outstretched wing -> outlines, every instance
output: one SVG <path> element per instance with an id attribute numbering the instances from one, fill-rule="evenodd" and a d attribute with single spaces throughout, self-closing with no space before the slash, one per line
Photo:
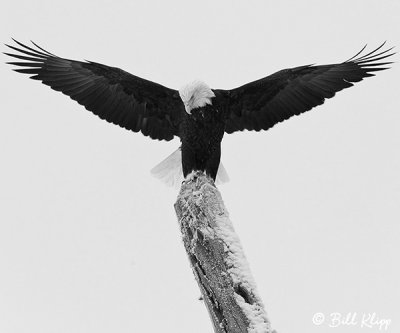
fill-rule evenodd
<path id="1" fill-rule="evenodd" d="M 266 130 L 278 123 L 307 111 L 318 105 L 323 104 L 325 99 L 333 97 L 340 90 L 353 86 L 353 82 L 357 82 L 366 77 L 373 76 L 376 71 L 388 69 L 384 67 L 392 62 L 379 62 L 395 53 L 389 53 L 392 48 L 382 51 L 383 44 L 376 49 L 362 56 L 358 56 L 364 51 L 365 47 L 352 58 L 342 63 L 318 66 L 308 65 L 279 71 L 269 76 L 231 90 L 214 90 L 215 94 L 220 97 L 227 116 L 225 131 L 229 133 L 244 130 Z"/>
<path id="2" fill-rule="evenodd" d="M 178 133 L 180 117 L 184 111 L 184 107 L 177 91 L 133 75 L 118 68 L 112 67 L 89 61 L 83 62 L 61 58 L 48 52 L 32 42 L 36 48 L 32 48 L 14 40 L 21 48 L 6 45 L 19 53 L 18 54 L 4 53 L 10 56 L 22 60 L 22 62 L 8 62 L 8 64 L 19 66 L 15 71 L 32 75 L 31 78 L 38 80 L 54 89 L 67 95 L 101 118 L 127 129 L 136 132 L 140 131 L 145 135 L 157 140 L 171 140 Z"/>

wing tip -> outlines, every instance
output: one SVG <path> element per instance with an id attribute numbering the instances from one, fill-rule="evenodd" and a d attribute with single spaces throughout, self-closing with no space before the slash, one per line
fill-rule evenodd
<path id="1" fill-rule="evenodd" d="M 387 41 L 385 41 L 373 50 L 363 55 L 361 55 L 364 50 L 366 49 L 367 45 L 367 44 L 355 55 L 349 59 L 344 62 L 345 63 L 350 63 L 350 62 L 358 64 L 363 63 L 374 62 L 383 59 L 387 58 L 395 54 L 396 54 L 396 52 L 388 53 L 391 51 L 396 47 L 394 46 L 393 46 L 382 51 L 380 51 Z"/>
<path id="2" fill-rule="evenodd" d="M 369 76 L 374 76 L 373 72 L 384 70 L 391 68 L 390 66 L 385 66 L 394 63 L 394 61 L 380 61 L 391 57 L 397 53 L 395 52 L 391 52 L 396 46 L 381 50 L 386 45 L 387 41 L 385 41 L 376 48 L 369 52 L 363 55 L 362 53 L 365 49 L 367 45 L 363 46 L 365 47 L 354 56 L 342 64 L 353 64 L 359 67 L 364 73 L 364 77 Z"/>
<path id="3" fill-rule="evenodd" d="M 53 57 L 57 58 L 57 56 L 47 51 L 31 40 L 32 45 L 33 44 L 34 48 L 24 44 L 16 39 L 12 37 L 11 36 L 12 41 L 16 44 L 18 44 L 16 46 L 5 43 L 3 44 L 6 46 L 11 49 L 24 54 L 33 56 L 37 57 L 46 58 Z"/>

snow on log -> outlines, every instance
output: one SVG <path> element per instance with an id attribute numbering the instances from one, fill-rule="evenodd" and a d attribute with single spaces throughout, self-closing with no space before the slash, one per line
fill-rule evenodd
<path id="1" fill-rule="evenodd" d="M 251 274 L 238 237 L 235 232 L 223 203 L 221 196 L 212 179 L 201 172 L 197 171 L 188 176 L 182 185 L 175 207 L 183 238 L 184 245 L 188 255 L 193 271 L 212 321 L 215 333 L 234 333 L 238 332 L 265 333 L 271 333 L 270 325 L 262 302 L 256 290 L 256 286 Z"/>

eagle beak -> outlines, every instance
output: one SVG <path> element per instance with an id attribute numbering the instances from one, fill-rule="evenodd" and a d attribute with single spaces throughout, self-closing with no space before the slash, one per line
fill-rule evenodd
<path id="1" fill-rule="evenodd" d="M 186 102 L 184 105 L 185 105 L 185 111 L 189 114 L 191 114 L 191 111 L 189 106 Z"/>

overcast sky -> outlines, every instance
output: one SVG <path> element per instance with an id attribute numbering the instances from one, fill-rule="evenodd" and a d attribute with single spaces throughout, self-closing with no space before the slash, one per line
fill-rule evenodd
<path id="1" fill-rule="evenodd" d="M 67 97 L 12 71 L 4 62 L 11 60 L 2 54 L 0 69 L 1 98 L 0 147 L 0 333 L 212 332 L 212 327 L 184 250 L 173 206 L 177 192 L 151 177 L 149 170 L 179 146 L 179 141 L 157 142 L 101 120 Z M 361 328 L 361 315 L 376 313 L 377 317 L 392 320 L 387 332 L 400 332 L 400 211 L 400 129 L 399 66 L 397 62 L 392 68 L 347 89 L 314 110 L 261 133 L 244 132 L 225 136 L 222 146 L 222 160 L 232 180 L 219 188 L 243 246 L 273 327 L 280 333 L 299 332 L 378 332 L 379 328 Z M 389 46 L 400 46 L 400 4 L 399 0 L 373 1 L 235 1 L 52 1 L 2 0 L 0 41 L 10 44 L 11 36 L 23 42 L 33 41 L 59 56 L 80 60 L 87 59 L 114 66 L 175 89 L 196 78 L 205 80 L 212 88 L 232 88 L 285 68 L 314 63 L 321 64 L 345 61 L 368 43 L 370 51 L 386 39 Z M 327 321 L 316 327 L 311 320 L 319 311 L 329 319 L 330 313 L 357 313 L 358 324 L 352 327 L 343 325 L 329 330 Z"/>

